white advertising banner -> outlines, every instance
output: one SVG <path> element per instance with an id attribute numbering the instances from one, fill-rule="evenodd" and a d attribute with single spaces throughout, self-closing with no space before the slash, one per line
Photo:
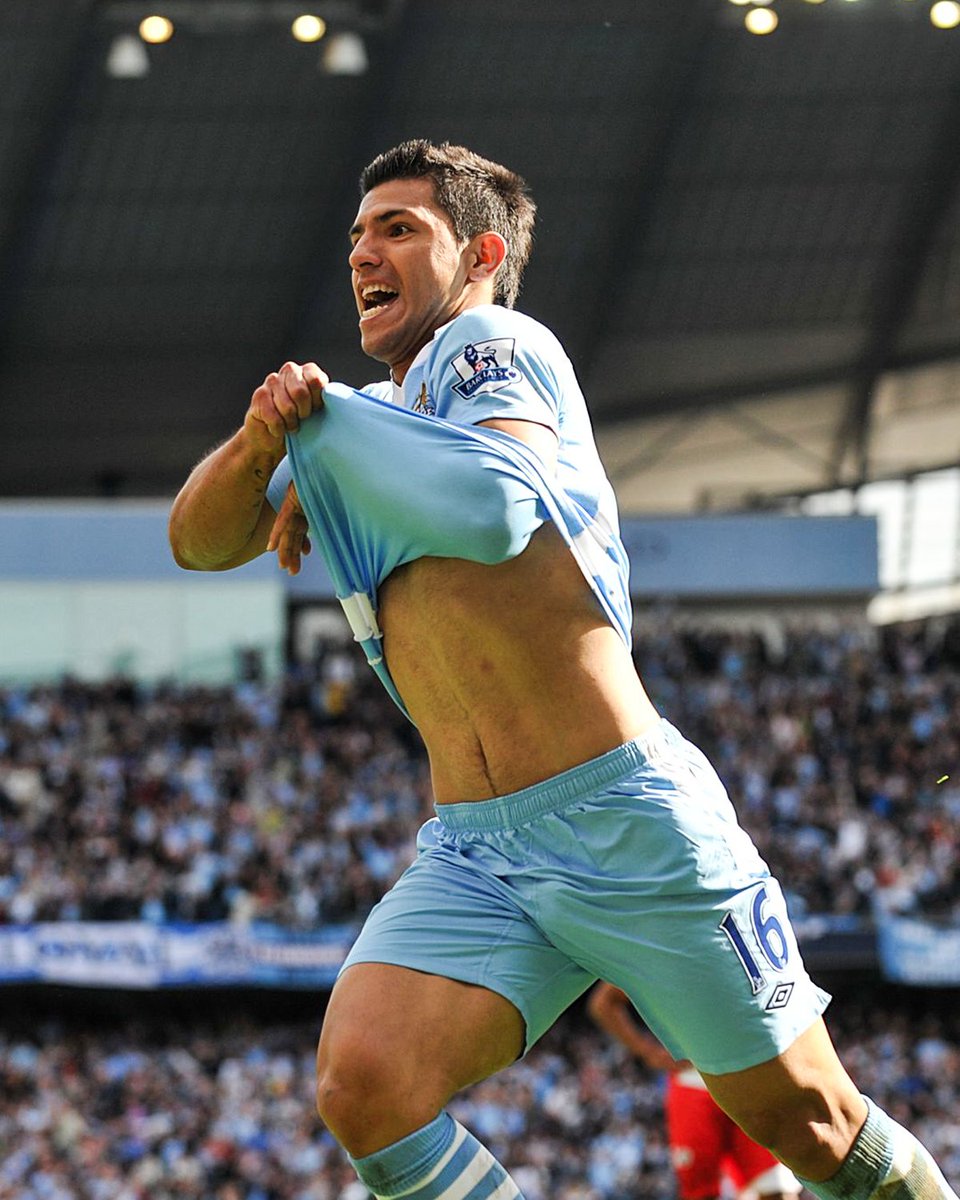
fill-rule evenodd
<path id="1" fill-rule="evenodd" d="M 44 982 L 91 987 L 158 988 L 169 986 L 228 985 L 236 986 L 325 987 L 333 982 L 351 944 L 354 931 L 348 927 L 337 927 L 310 934 L 297 934 L 267 926 L 234 926 L 227 923 L 192 925 L 159 925 L 143 922 L 51 922 L 25 926 L 0 927 L 0 982 Z"/>

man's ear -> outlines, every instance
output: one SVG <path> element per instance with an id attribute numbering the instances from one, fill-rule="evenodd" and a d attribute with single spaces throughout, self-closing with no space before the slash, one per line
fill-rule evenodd
<path id="1" fill-rule="evenodd" d="M 472 257 L 468 277 L 472 282 L 481 282 L 491 279 L 504 261 L 507 251 L 506 243 L 502 236 L 489 230 L 473 239 L 471 245 Z"/>

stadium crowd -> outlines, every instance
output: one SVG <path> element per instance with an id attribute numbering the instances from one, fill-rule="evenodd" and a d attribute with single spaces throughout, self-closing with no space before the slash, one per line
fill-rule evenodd
<path id="1" fill-rule="evenodd" d="M 313 1114 L 315 1023 L 260 1026 L 241 1020 L 219 1027 L 147 1028 L 134 1023 L 123 1030 L 39 1028 L 0 1037 L 0 1200 L 368 1200 L 345 1157 Z M 458 1118 L 483 1138 L 510 1169 L 527 1200 L 669 1200 L 675 1193 L 663 1132 L 661 1079 L 636 1063 L 574 1010 L 523 1060 L 490 1081 L 472 1088 L 450 1106 Z M 937 1157 L 955 1187 L 960 1181 L 960 1132 L 955 1115 L 960 1086 L 960 1024 L 957 1015 L 916 1028 L 907 1018 L 872 1006 L 857 1011 L 846 1003 L 837 1007 L 856 1039 L 834 1027 L 838 1048 L 873 1096 L 920 1135 Z"/>
<path id="2" fill-rule="evenodd" d="M 417 738 L 353 651 L 334 649 L 275 683 L 250 676 L 230 687 L 137 684 L 125 679 L 0 688 L 0 923 L 80 919 L 272 921 L 296 929 L 359 921 L 411 858 L 417 825 L 430 811 L 429 778 Z M 783 882 L 795 913 L 921 912 L 960 918 L 956 847 L 960 833 L 960 623 L 874 630 L 860 625 L 753 632 L 687 630 L 649 614 L 640 620 L 635 654 L 655 703 L 715 761 L 749 830 Z M 0 1200 L 365 1200 L 366 1193 L 312 1112 L 316 1023 L 152 1026 L 133 1020 L 112 1027 L 0 1020 Z M 668 1200 L 675 1193 L 663 1135 L 660 1081 L 573 1011 L 522 1063 L 458 1098 L 453 1108 L 510 1168 L 528 1200 Z M 865 1002 L 828 1018 L 855 1078 L 932 1149 L 955 1186 L 960 1182 L 960 1017 L 918 1024 Z"/>
<path id="3" fill-rule="evenodd" d="M 138 684 L 122 679 L 0 689 L 0 923 L 77 919 L 272 921 L 295 929 L 359 921 L 412 857 L 416 827 L 430 811 L 429 779 L 418 739 L 353 650 L 328 652 L 316 665 L 269 684 L 252 679 L 226 687 Z M 782 630 L 774 638 L 756 633 L 685 631 L 652 616 L 640 621 L 635 653 L 655 704 L 714 761 L 746 826 L 783 884 L 794 916 L 823 912 L 867 915 L 877 906 L 892 912 L 960 918 L 957 847 L 960 836 L 960 625 Z"/>

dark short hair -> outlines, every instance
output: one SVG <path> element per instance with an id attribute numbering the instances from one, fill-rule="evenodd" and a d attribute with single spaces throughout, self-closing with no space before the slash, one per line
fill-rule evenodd
<path id="1" fill-rule="evenodd" d="M 513 307 L 519 294 L 522 276 L 531 254 L 536 207 L 523 178 L 501 165 L 486 159 L 464 147 L 447 143 L 435 144 L 423 139 L 406 141 L 376 157 L 362 172 L 360 178 L 361 197 L 380 184 L 394 179 L 427 178 L 432 181 L 437 202 L 450 219 L 455 236 L 464 242 L 483 232 L 492 231 L 503 237 L 507 247 L 506 257 L 495 278 L 495 301 L 509 308 Z"/>

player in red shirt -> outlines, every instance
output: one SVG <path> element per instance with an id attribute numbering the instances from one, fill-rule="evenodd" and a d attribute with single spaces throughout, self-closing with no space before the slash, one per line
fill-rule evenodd
<path id="1" fill-rule="evenodd" d="M 656 1038 L 639 1024 L 625 992 L 603 981 L 595 987 L 588 1000 L 588 1011 L 595 1022 L 651 1069 L 667 1072 L 665 1110 L 668 1139 L 680 1200 L 716 1200 L 732 1189 L 739 1198 L 763 1197 L 767 1200 L 791 1200 L 802 1190 L 795 1176 L 766 1149 L 749 1138 L 713 1101 L 699 1072 L 688 1062 L 675 1060 Z"/>

